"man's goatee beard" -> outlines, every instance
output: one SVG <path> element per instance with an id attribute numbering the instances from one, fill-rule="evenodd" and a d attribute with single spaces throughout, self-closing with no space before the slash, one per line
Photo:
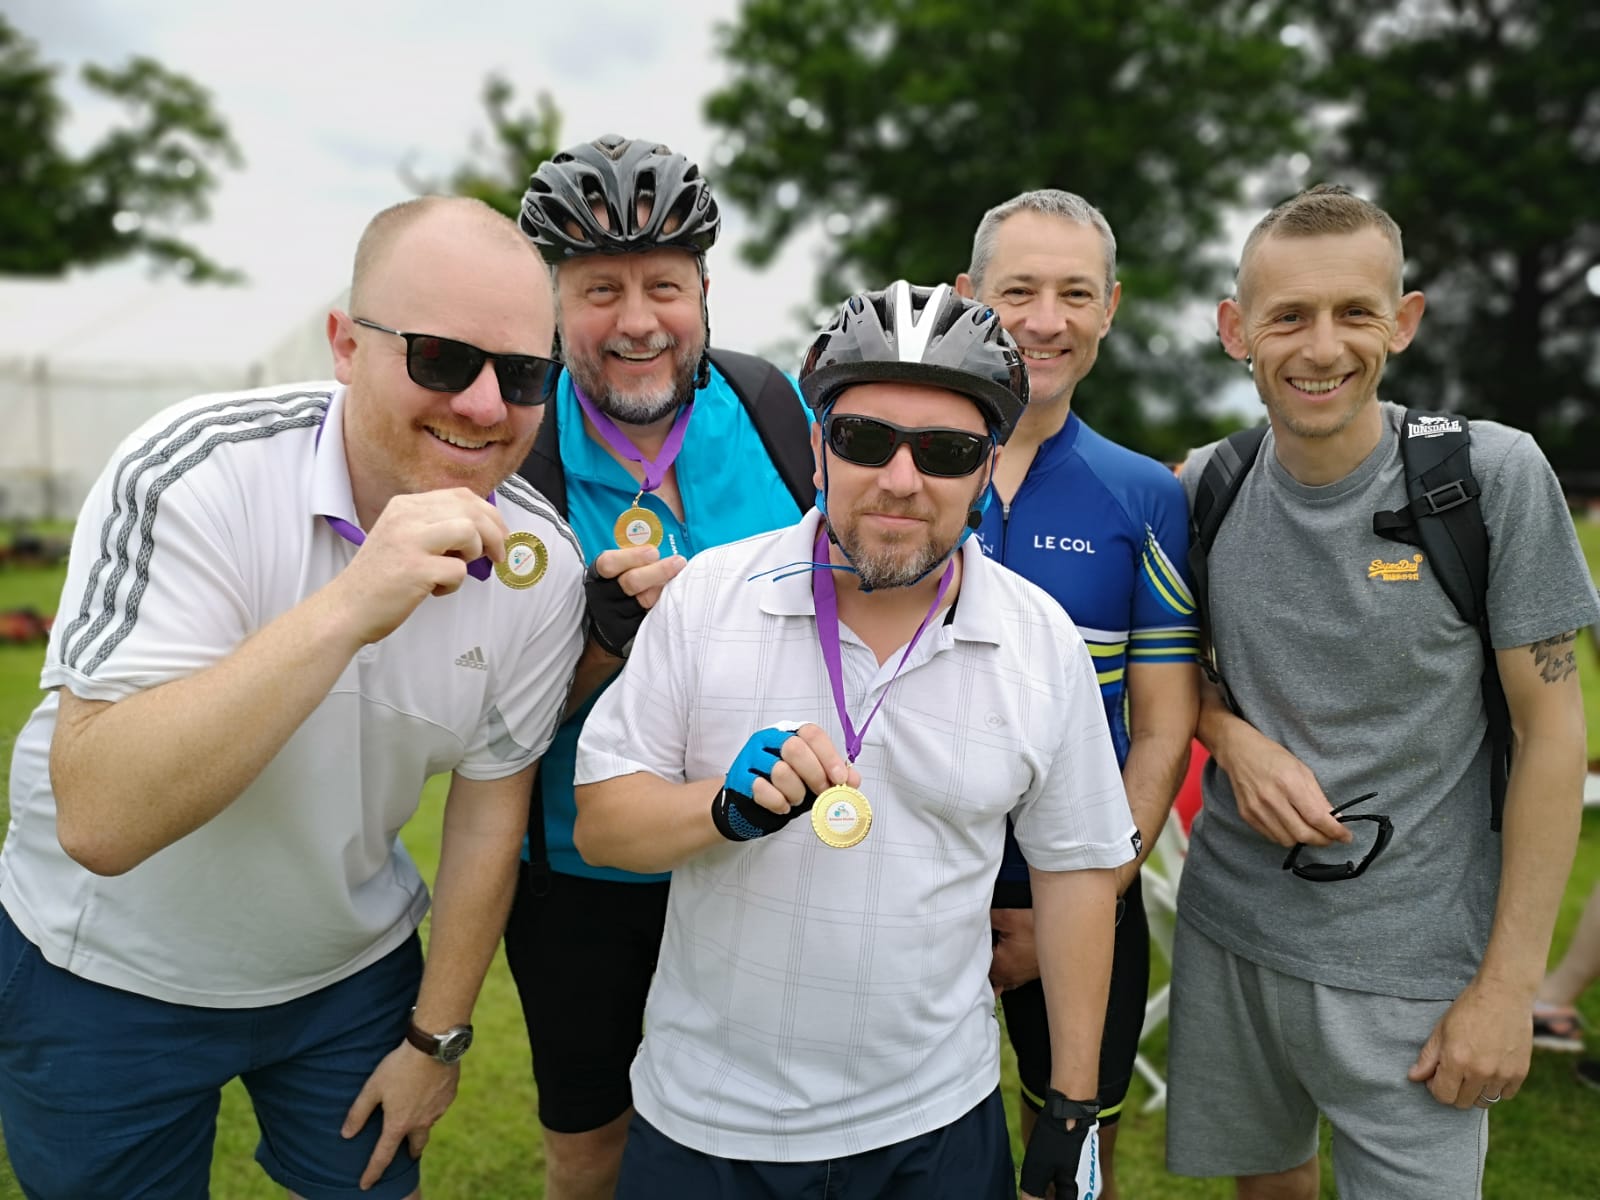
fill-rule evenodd
<path id="1" fill-rule="evenodd" d="M 862 548 L 853 532 L 837 534 L 839 542 L 856 570 L 859 581 L 864 588 L 872 590 L 910 586 L 919 581 L 950 556 L 955 549 L 954 544 L 942 547 L 926 542 L 908 559 L 883 551 L 869 551 Z"/>

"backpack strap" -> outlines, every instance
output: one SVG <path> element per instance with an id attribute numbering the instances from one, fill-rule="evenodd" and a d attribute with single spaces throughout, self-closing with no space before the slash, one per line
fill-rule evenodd
<path id="1" fill-rule="evenodd" d="M 545 405 L 544 418 L 529 452 L 517 473 L 546 497 L 564 519 L 569 516 L 569 510 L 564 468 L 560 458 L 556 403 L 551 402 Z M 526 884 L 532 896 L 542 897 L 549 892 L 551 871 L 548 854 L 542 791 L 542 773 L 536 772 L 530 789 L 527 834 L 529 868 L 526 874 Z"/>
<path id="2" fill-rule="evenodd" d="M 789 379 L 767 360 L 753 355 L 714 348 L 709 351 L 709 357 L 743 404 L 767 451 L 770 460 L 803 514 L 814 505 L 816 489 L 813 480 L 815 465 L 811 449 L 810 430 L 801 399 Z"/>
<path id="3" fill-rule="evenodd" d="M 1218 443 L 1202 472 L 1191 508 L 1191 534 L 1188 560 L 1195 586 L 1194 594 L 1200 627 L 1202 652 L 1201 663 L 1205 674 L 1219 689 L 1230 710 L 1238 715 L 1239 709 L 1221 673 L 1210 631 L 1207 559 L 1226 515 L 1256 459 L 1268 428 L 1265 424 L 1237 432 Z"/>
<path id="4" fill-rule="evenodd" d="M 545 405 L 544 418 L 529 452 L 517 473 L 548 499 L 565 520 L 569 515 L 564 468 L 560 458 L 557 419 L 557 404 L 551 402 Z"/>
<path id="5" fill-rule="evenodd" d="M 1401 434 L 1401 449 L 1408 501 L 1401 509 L 1373 513 L 1373 532 L 1386 539 L 1420 547 L 1441 587 L 1463 620 L 1478 630 L 1483 652 L 1481 683 L 1491 745 L 1491 828 L 1500 831 L 1509 772 L 1511 737 L 1509 710 L 1501 683 L 1490 631 L 1487 607 L 1489 539 L 1480 504 L 1481 488 L 1471 469 L 1469 422 L 1456 415 L 1407 409 Z"/>

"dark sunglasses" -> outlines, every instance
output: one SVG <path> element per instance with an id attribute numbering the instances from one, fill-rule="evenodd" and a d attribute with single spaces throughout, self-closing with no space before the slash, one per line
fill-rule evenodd
<path id="1" fill-rule="evenodd" d="M 559 361 L 538 356 L 490 353 L 468 343 L 431 334 L 400 331 L 363 318 L 353 318 L 354 324 L 403 338 L 406 343 L 406 363 L 408 376 L 418 386 L 437 392 L 458 393 L 470 387 L 480 374 L 486 361 L 492 361 L 503 399 L 508 405 L 539 406 L 548 402 L 555 394 L 562 367 Z"/>
<path id="2" fill-rule="evenodd" d="M 988 437 L 957 429 L 933 427 L 923 428 L 905 428 L 886 421 L 854 414 L 834 414 L 825 419 L 824 428 L 827 444 L 840 459 L 862 466 L 879 467 L 889 462 L 902 444 L 909 446 L 914 464 L 925 475 L 948 478 L 962 477 L 973 473 L 984 461 L 991 444 Z"/>
<path id="3" fill-rule="evenodd" d="M 1348 861 L 1341 863 L 1299 863 L 1298 859 L 1306 843 L 1296 843 L 1281 867 L 1310 882 L 1331 882 L 1354 878 L 1362 874 L 1387 846 L 1393 836 L 1393 826 L 1389 816 L 1377 814 L 1359 814 L 1343 815 L 1347 809 L 1376 797 L 1377 792 L 1370 792 L 1335 807 L 1330 811 L 1341 823 L 1372 822 L 1378 825 L 1377 835 L 1371 848 L 1359 863 Z"/>

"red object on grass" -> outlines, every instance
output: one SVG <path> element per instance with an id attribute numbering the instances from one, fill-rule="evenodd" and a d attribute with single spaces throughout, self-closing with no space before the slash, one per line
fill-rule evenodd
<path id="1" fill-rule="evenodd" d="M 1192 744 L 1188 768 L 1175 800 L 1175 809 L 1178 814 L 1183 831 L 1186 835 L 1190 833 L 1193 821 L 1202 804 L 1201 772 L 1210 755 L 1196 739 Z"/>

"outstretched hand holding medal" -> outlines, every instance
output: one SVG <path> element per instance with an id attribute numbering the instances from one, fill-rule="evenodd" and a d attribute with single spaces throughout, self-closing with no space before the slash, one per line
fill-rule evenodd
<path id="1" fill-rule="evenodd" d="M 821 795 L 860 783 L 859 773 L 848 764 L 821 728 L 809 723 L 776 725 L 758 731 L 750 736 L 731 767 L 712 806 L 712 818 L 719 832 L 730 841 L 749 841 L 777 832 L 799 816 L 813 811 Z"/>
<path id="2" fill-rule="evenodd" d="M 326 518 L 345 540 L 361 547 L 349 565 L 329 586 L 350 618 L 353 633 L 363 645 L 378 642 L 398 628 L 427 597 L 446 595 L 459 589 L 468 577 L 487 579 L 493 566 L 502 566 L 507 558 L 508 528 L 493 504 L 463 488 L 394 495 L 368 532 L 341 519 Z"/>
<path id="3" fill-rule="evenodd" d="M 647 611 L 654 606 L 666 584 L 685 568 L 687 560 L 678 554 L 662 558 L 654 545 L 603 551 L 589 567 L 584 580 L 592 639 L 611 657 L 625 659 Z"/>

